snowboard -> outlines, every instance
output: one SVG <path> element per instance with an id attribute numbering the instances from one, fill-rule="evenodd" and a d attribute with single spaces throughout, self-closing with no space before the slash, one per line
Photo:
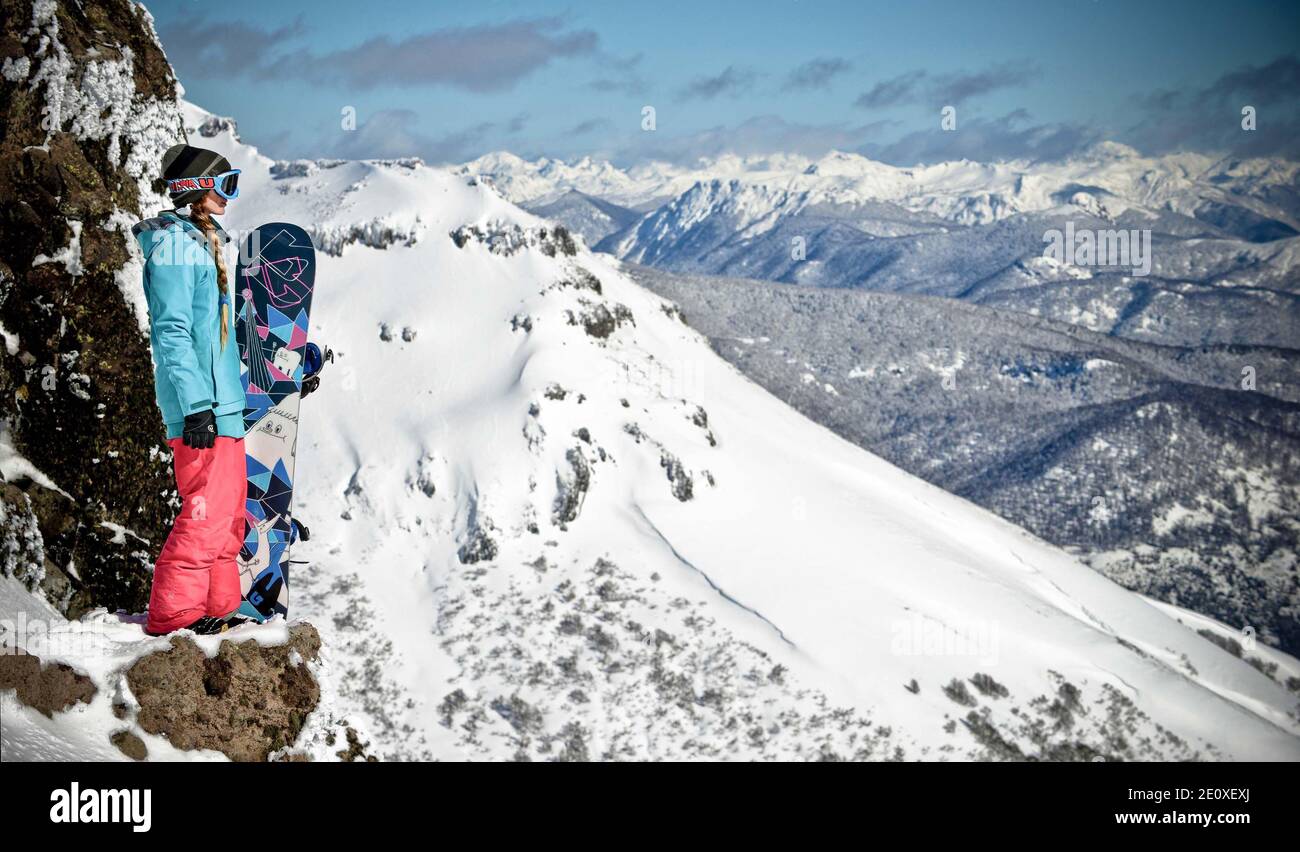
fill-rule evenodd
<path id="1" fill-rule="evenodd" d="M 287 617 L 289 600 L 289 555 L 294 536 L 292 502 L 299 413 L 315 268 L 315 250 L 309 234 L 296 225 L 270 222 L 252 231 L 242 239 L 234 284 L 234 307 L 245 402 L 243 414 L 247 471 L 244 540 L 238 560 L 243 598 L 240 612 L 261 621 L 277 614 Z"/>

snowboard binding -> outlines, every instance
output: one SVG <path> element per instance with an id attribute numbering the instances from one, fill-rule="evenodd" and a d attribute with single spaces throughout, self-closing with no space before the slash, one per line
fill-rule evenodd
<path id="1" fill-rule="evenodd" d="M 326 362 L 333 363 L 334 357 L 333 350 L 326 346 L 323 352 L 319 346 L 314 343 L 308 342 L 305 347 L 303 363 L 304 377 L 302 382 L 300 395 L 303 399 L 318 388 L 320 383 L 320 376 Z"/>

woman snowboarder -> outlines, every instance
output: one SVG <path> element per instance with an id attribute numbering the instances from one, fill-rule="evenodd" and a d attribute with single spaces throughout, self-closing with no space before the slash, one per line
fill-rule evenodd
<path id="1" fill-rule="evenodd" d="M 163 177 L 175 209 L 137 224 L 133 230 L 145 258 L 143 284 L 149 310 L 156 396 L 173 456 L 175 479 L 183 503 L 155 565 L 146 630 L 155 636 L 186 628 L 202 634 L 218 633 L 240 620 L 236 615 L 242 599 L 236 559 L 243 539 L 246 480 L 243 418 L 244 399 L 224 245 L 229 239 L 215 218 L 238 193 L 238 170 L 215 151 L 177 144 L 162 157 Z"/>

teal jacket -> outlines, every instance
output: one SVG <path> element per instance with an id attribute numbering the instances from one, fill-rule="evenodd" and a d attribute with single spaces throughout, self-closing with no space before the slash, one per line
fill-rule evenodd
<path id="1" fill-rule="evenodd" d="M 155 395 L 170 438 L 180 437 L 185 416 L 207 409 L 217 415 L 218 435 L 243 438 L 244 396 L 232 306 L 228 311 L 228 342 L 223 349 L 220 337 L 221 303 L 230 304 L 230 292 L 218 293 L 216 265 L 206 247 L 206 239 L 200 229 L 181 214 L 169 211 L 135 225 L 133 231 L 144 257 L 143 285 L 148 305 L 152 349 L 155 368 Z M 230 239 L 218 224 L 218 235 L 223 245 Z M 233 270 L 228 270 L 228 285 L 233 279 Z"/>

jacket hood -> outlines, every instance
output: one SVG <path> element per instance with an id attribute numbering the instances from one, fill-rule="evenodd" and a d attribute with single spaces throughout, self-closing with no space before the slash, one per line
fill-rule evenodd
<path id="1" fill-rule="evenodd" d="M 201 229 L 191 221 L 189 217 L 174 210 L 167 210 L 153 217 L 141 220 L 132 226 L 132 234 L 147 257 L 159 237 L 165 232 L 179 230 L 207 247 L 207 240 Z M 222 245 L 229 243 L 231 239 L 216 217 L 212 217 L 218 237 Z"/>

